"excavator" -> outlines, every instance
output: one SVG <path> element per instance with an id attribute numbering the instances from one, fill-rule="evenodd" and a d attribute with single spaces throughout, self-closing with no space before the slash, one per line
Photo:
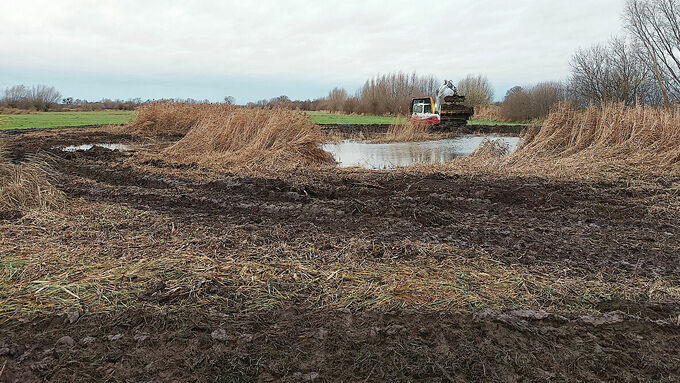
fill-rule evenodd
<path id="1" fill-rule="evenodd" d="M 465 96 L 459 95 L 457 89 L 451 81 L 447 80 L 439 88 L 435 97 L 415 98 L 411 100 L 410 109 L 411 118 L 419 123 L 430 126 L 433 130 L 449 132 L 455 131 L 466 126 L 468 121 L 474 113 L 474 109 L 464 105 L 465 100 Z M 451 90 L 453 94 L 445 96 L 446 90 Z"/>

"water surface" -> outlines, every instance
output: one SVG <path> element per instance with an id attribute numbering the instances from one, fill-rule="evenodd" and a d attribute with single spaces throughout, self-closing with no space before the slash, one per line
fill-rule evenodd
<path id="1" fill-rule="evenodd" d="M 508 145 L 510 151 L 515 150 L 519 141 L 519 137 L 471 136 L 441 140 L 418 142 L 405 142 L 382 144 L 377 144 L 354 141 L 345 141 L 338 143 L 331 143 L 323 145 L 323 149 L 332 154 L 340 167 L 361 167 L 369 169 L 392 169 L 418 163 L 425 164 L 442 163 L 471 154 L 485 139 L 494 140 L 500 140 Z"/>
<path id="2" fill-rule="evenodd" d="M 67 152 L 88 151 L 95 147 L 95 146 L 100 147 L 111 150 L 127 151 L 130 150 L 130 146 L 118 143 L 110 144 L 97 144 L 90 144 L 76 145 L 68 146 L 61 148 L 61 150 Z"/>

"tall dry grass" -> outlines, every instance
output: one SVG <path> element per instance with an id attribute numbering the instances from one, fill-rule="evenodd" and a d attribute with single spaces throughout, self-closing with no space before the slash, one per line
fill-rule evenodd
<path id="1" fill-rule="evenodd" d="M 437 138 L 438 136 L 430 132 L 430 127 L 413 119 L 409 119 L 404 124 L 395 124 L 391 126 L 385 136 L 379 142 L 410 142 L 431 140 Z"/>
<path id="2" fill-rule="evenodd" d="M 0 212 L 5 211 L 22 211 L 30 209 L 48 209 L 57 206 L 63 199 L 63 193 L 54 187 L 49 179 L 49 173 L 46 164 L 38 160 L 34 160 L 29 163 L 17 164 L 12 164 L 5 159 L 3 142 L 0 140 Z"/>
<path id="3" fill-rule="evenodd" d="M 528 130 L 516 151 L 508 157 L 508 161 L 517 165 L 549 165 L 567 170 L 584 170 L 605 165 L 627 165 L 647 168 L 651 170 L 668 169 L 678 170 L 680 166 L 680 108 L 661 108 L 646 106 L 627 107 L 623 104 L 610 104 L 600 107 L 592 106 L 583 111 L 574 109 L 565 103 L 561 103 L 551 112 L 541 126 L 534 126 Z"/>
<path id="4" fill-rule="evenodd" d="M 179 102 L 164 101 L 160 101 L 139 107 L 134 121 L 128 125 L 127 129 L 130 133 L 147 136 L 172 135 L 184 135 L 204 118 L 217 113 L 222 114 L 229 113 L 237 108 L 236 106 L 221 104 L 191 104 Z"/>
<path id="5" fill-rule="evenodd" d="M 501 107 L 497 105 L 491 104 L 490 105 L 476 106 L 474 115 L 472 119 L 479 120 L 506 121 L 502 113 Z"/>
<path id="6" fill-rule="evenodd" d="M 185 161 L 195 162 L 203 165 L 227 168 L 234 166 L 258 167 L 272 169 L 289 168 L 301 165 L 316 165 L 334 162 L 332 157 L 320 148 L 323 138 L 320 128 L 311 122 L 309 116 L 302 112 L 283 109 L 256 109 L 236 108 L 216 111 L 207 114 L 178 142 L 165 150 L 166 154 Z"/>

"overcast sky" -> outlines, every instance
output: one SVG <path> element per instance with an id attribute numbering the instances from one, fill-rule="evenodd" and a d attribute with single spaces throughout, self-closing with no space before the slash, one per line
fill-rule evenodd
<path id="1" fill-rule="evenodd" d="M 218 100 L 230 94 L 240 103 L 282 95 L 303 99 L 324 96 L 333 86 L 343 86 L 353 93 L 369 76 L 396 71 L 414 71 L 456 81 L 470 72 L 487 74 L 500 98 L 510 86 L 567 78 L 569 57 L 575 49 L 606 40 L 621 32 L 621 14 L 625 0 L 546 0 L 358 1 L 260 0 L 256 1 L 192 0 L 0 0 L 0 89 L 18 83 L 55 85 L 65 96 L 88 99 L 141 97 L 146 98 L 176 97 Z"/>

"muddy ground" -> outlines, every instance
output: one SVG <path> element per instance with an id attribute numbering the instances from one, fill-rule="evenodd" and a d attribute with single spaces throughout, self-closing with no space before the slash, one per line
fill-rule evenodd
<path id="1" fill-rule="evenodd" d="M 678 179 L 666 178 L 636 183 L 629 180 L 572 180 L 446 172 L 380 171 L 313 169 L 258 176 L 215 172 L 195 165 L 165 161 L 158 151 L 176 139 L 144 140 L 104 128 L 13 135 L 6 137 L 8 157 L 17 162 L 40 156 L 52 166 L 54 182 L 68 196 L 65 208 L 44 217 L 20 212 L 0 213 L 0 264 L 7 289 L 1 298 L 13 306 L 4 310 L 0 322 L 0 380 L 4 382 L 61 381 L 179 381 L 234 382 L 411 381 L 435 382 L 494 381 L 680 381 L 680 345 Z M 59 146 L 93 143 L 130 143 L 135 149 L 129 153 L 99 148 L 66 154 Z M 111 278 L 104 270 L 94 273 L 86 263 L 123 268 L 134 262 L 146 265 Z M 46 295 L 35 279 L 61 281 L 64 291 Z M 90 292 L 83 277 L 99 286 L 101 291 Z M 181 257 L 190 261 L 176 265 L 168 260 Z M 167 269 L 153 270 L 155 261 L 167 265 Z M 286 274 L 287 264 L 296 266 L 294 275 Z M 239 272 L 224 271 L 237 263 Z"/>

